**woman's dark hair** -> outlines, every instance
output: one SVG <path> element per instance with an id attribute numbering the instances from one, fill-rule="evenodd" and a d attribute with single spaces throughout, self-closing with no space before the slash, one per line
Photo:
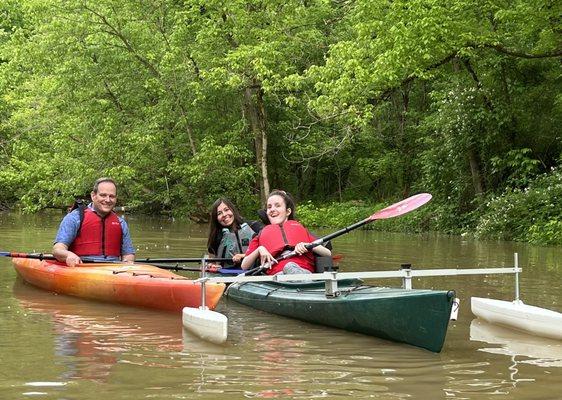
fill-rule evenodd
<path id="1" fill-rule="evenodd" d="M 275 195 L 282 197 L 285 203 L 286 207 L 291 209 L 291 212 L 288 217 L 289 220 L 296 220 L 296 205 L 291 195 L 288 193 L 282 190 L 275 189 L 268 195 L 268 199 L 271 197 Z"/>
<path id="2" fill-rule="evenodd" d="M 223 227 L 218 221 L 218 212 L 217 210 L 221 203 L 223 203 L 232 211 L 234 220 L 232 226 L 233 230 L 236 231 L 238 230 L 243 222 L 242 217 L 235 205 L 227 198 L 218 198 L 211 207 L 209 229 L 209 235 L 207 245 L 209 253 L 215 254 L 219 243 L 218 242 L 219 233 L 222 231 Z"/>

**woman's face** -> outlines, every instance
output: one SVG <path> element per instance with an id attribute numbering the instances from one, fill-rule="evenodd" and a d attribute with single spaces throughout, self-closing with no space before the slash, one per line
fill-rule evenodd
<path id="1" fill-rule="evenodd" d="M 280 195 L 274 195 L 269 197 L 267 201 L 267 213 L 269 220 L 271 224 L 281 224 L 285 222 L 288 218 L 292 211 L 290 208 L 288 209 L 284 200 Z"/>
<path id="2" fill-rule="evenodd" d="M 234 218 L 232 210 L 223 202 L 221 202 L 217 208 L 217 220 L 221 226 L 226 227 L 230 227 L 233 223 L 234 222 Z"/>

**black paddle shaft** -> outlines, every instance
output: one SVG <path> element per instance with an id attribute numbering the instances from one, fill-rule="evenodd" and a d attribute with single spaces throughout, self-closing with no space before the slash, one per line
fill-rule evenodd
<path id="1" fill-rule="evenodd" d="M 342 229 L 320 238 L 307 245 L 306 248 L 310 250 L 317 246 L 321 245 L 334 238 L 338 237 L 362 226 L 372 221 L 372 216 L 365 219 Z M 240 275 L 250 275 L 259 274 L 263 270 L 264 270 L 267 264 L 251 269 Z M 276 262 L 278 262 L 295 256 L 297 254 L 294 250 L 276 258 Z"/>
<path id="2" fill-rule="evenodd" d="M 353 224 L 349 226 L 325 236 L 318 239 L 306 246 L 307 249 L 310 250 L 317 246 L 322 245 L 330 240 L 340 236 L 358 228 L 372 221 L 371 217 L 370 217 L 363 220 Z M 297 254 L 294 250 L 276 259 L 276 261 L 281 261 L 294 256 Z"/>
<path id="3" fill-rule="evenodd" d="M 135 263 L 146 263 L 163 269 L 179 271 L 200 271 L 201 267 L 191 267 L 178 264 L 181 262 L 201 262 L 202 258 L 187 258 L 165 259 L 159 259 L 155 258 L 153 259 L 146 259 L 136 260 Z M 0 256 L 4 256 L 14 258 L 23 258 L 43 260 L 52 260 L 56 261 L 56 258 L 52 254 L 33 253 L 1 252 L 0 251 Z M 115 261 L 95 259 L 87 257 L 81 257 L 82 261 L 88 263 L 108 263 L 121 264 L 121 261 Z M 229 258 L 220 258 L 214 259 L 205 259 L 205 261 L 233 261 Z M 174 265 L 168 265 L 170 264 L 176 264 Z"/>
<path id="4" fill-rule="evenodd" d="M 188 263 L 192 262 L 195 263 L 204 261 L 205 262 L 232 262 L 232 258 L 211 258 L 201 257 L 197 258 L 193 257 L 191 258 L 154 258 L 136 259 L 135 262 L 155 263 L 172 263 L 181 262 Z"/>
<path id="5" fill-rule="evenodd" d="M 312 248 L 327 242 L 332 239 L 340 236 L 358 228 L 372 221 L 371 217 L 370 217 L 363 220 L 353 224 L 349 226 L 318 239 L 311 243 L 311 245 L 308 249 L 310 250 Z"/>

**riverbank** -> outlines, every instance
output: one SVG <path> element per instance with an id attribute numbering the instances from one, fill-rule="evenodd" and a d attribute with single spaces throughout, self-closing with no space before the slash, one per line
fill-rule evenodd
<path id="1" fill-rule="evenodd" d="M 446 199 L 435 196 L 432 201 L 415 212 L 398 218 L 380 221 L 367 225 L 365 229 L 406 233 L 430 231 L 461 235 L 470 235 L 483 240 L 509 240 L 525 242 L 540 245 L 562 245 L 562 210 L 559 206 L 562 195 L 562 174 L 558 169 L 550 173 L 539 177 L 524 189 L 507 189 L 503 194 L 483 196 L 474 208 L 463 213 L 459 212 L 459 208 Z M 368 203 L 360 201 L 349 201 L 318 204 L 307 202 L 298 207 L 298 217 L 306 226 L 338 228 L 344 227 L 367 217 L 387 204 Z"/>

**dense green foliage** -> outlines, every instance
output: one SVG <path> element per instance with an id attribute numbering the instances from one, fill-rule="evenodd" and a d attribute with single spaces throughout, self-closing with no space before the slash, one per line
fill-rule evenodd
<path id="1" fill-rule="evenodd" d="M 131 1 L 103 0 L 4 0 L 0 5 L 0 209 L 17 207 L 30 211 L 69 204 L 73 197 L 87 194 L 94 179 L 108 174 L 120 182 L 120 201 L 143 212 L 172 213 L 200 221 L 206 218 L 210 203 L 221 194 L 232 198 L 247 213 L 258 208 L 268 187 L 287 189 L 301 202 L 305 223 L 342 226 L 369 215 L 378 202 L 388 203 L 420 191 L 433 193 L 434 202 L 418 215 L 391 224 L 406 229 L 432 229 L 455 233 L 476 232 L 482 237 L 561 243 L 559 203 L 558 172 L 562 157 L 561 2 L 549 0 L 484 1 L 452 0 L 268 0 L 183 0 Z"/>
<path id="2" fill-rule="evenodd" d="M 523 189 L 515 189 L 490 200 L 483 215 L 478 224 L 477 231 L 481 236 L 512 240 L 530 241 L 536 243 L 562 244 L 562 209 L 560 205 L 562 201 L 562 174 L 559 170 L 537 178 L 530 186 Z"/>

